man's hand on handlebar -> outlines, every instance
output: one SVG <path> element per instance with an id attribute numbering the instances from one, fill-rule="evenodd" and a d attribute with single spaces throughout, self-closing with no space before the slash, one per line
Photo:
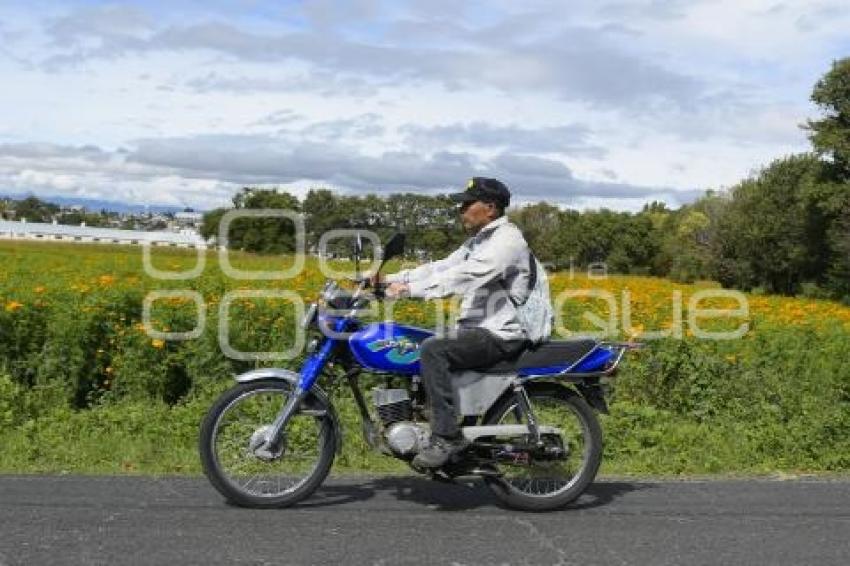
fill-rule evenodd
<path id="1" fill-rule="evenodd" d="M 393 282 L 395 283 L 391 283 L 385 288 L 384 293 L 387 298 L 394 299 L 401 298 L 405 297 L 409 295 L 409 288 L 407 284 L 398 282 Z"/>
<path id="2" fill-rule="evenodd" d="M 380 298 L 396 299 L 405 297 L 409 295 L 409 285 L 399 282 L 388 283 L 381 277 L 379 273 L 373 274 L 364 274 L 363 279 L 366 283 L 367 288 L 371 288 L 375 290 L 375 294 Z"/>
<path id="3" fill-rule="evenodd" d="M 367 274 L 363 277 L 368 281 L 368 287 L 377 288 L 381 285 L 382 279 L 379 272 L 374 274 Z"/>

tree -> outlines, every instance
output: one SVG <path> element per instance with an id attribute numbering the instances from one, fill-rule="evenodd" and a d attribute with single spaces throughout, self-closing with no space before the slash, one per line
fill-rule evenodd
<path id="1" fill-rule="evenodd" d="M 447 255 L 464 241 L 466 237 L 457 217 L 456 205 L 447 195 L 421 195 L 413 193 L 399 193 L 390 195 L 383 203 L 381 221 L 386 227 L 391 227 L 389 231 L 400 231 L 406 234 L 408 243 L 407 252 L 412 255 L 424 254 L 433 258 Z M 445 237 L 439 237 L 428 233 L 435 230 L 444 232 Z"/>
<path id="2" fill-rule="evenodd" d="M 580 241 L 580 236 L 582 228 L 582 213 L 576 210 L 567 209 L 561 212 L 559 231 L 551 236 L 558 242 L 558 254 L 554 262 L 556 268 L 573 267 L 576 263 L 580 263 L 580 258 L 583 256 L 582 245 Z"/>
<path id="3" fill-rule="evenodd" d="M 557 207 L 546 203 L 537 203 L 532 205 L 528 205 L 511 212 L 509 216 L 511 221 L 515 223 L 521 230 L 528 244 L 540 261 L 546 263 L 556 263 L 559 257 L 558 239 L 554 236 L 560 231 L 561 213 Z"/>
<path id="4" fill-rule="evenodd" d="M 623 249 L 618 249 L 613 258 L 609 257 L 618 244 L 624 230 L 627 213 L 619 213 L 606 209 L 595 211 L 586 211 L 578 217 L 575 236 L 579 245 L 578 264 L 583 265 L 588 265 L 592 263 L 607 262 L 611 259 L 615 260 L 616 266 L 609 266 L 613 270 L 624 272 L 629 270 L 628 253 Z"/>
<path id="5" fill-rule="evenodd" d="M 813 154 L 801 154 L 777 160 L 752 179 L 745 180 L 733 189 L 727 213 L 722 217 L 714 247 L 717 264 L 717 278 L 722 284 L 747 289 L 761 285 L 769 292 L 788 294 L 798 293 L 803 282 L 822 278 L 825 252 L 822 216 L 819 210 L 808 197 L 819 180 L 821 164 Z"/>
<path id="6" fill-rule="evenodd" d="M 834 254 L 827 276 L 827 285 L 835 297 L 842 299 L 845 303 L 850 304 L 850 203 L 844 207 L 837 219 L 829 229 L 829 241 Z"/>
<path id="7" fill-rule="evenodd" d="M 58 217 L 58 223 L 66 225 L 78 226 L 84 223 L 90 227 L 106 226 L 108 223 L 108 217 L 101 214 L 88 213 L 84 211 L 72 211 L 63 213 Z"/>
<path id="8" fill-rule="evenodd" d="M 810 131 L 810 139 L 816 152 L 833 160 L 843 181 L 850 181 L 850 57 L 834 62 L 830 71 L 816 83 L 811 98 L 825 114 L 820 120 L 808 120 L 807 127 Z"/>
<path id="9" fill-rule="evenodd" d="M 652 220 L 657 248 L 652 260 L 653 274 L 668 277 L 676 281 L 689 283 L 699 279 L 708 279 L 713 277 L 716 270 L 716 262 L 713 249 L 717 239 L 718 226 L 725 214 L 729 199 L 727 195 L 708 190 L 705 195 L 692 204 L 683 206 L 675 211 L 667 211 L 662 214 L 656 212 L 648 213 Z"/>
<path id="10" fill-rule="evenodd" d="M 827 272 L 826 286 L 836 298 L 850 299 L 850 57 L 834 62 L 831 69 L 814 87 L 811 100 L 817 104 L 824 114 L 820 120 L 808 120 L 807 127 L 810 132 L 810 139 L 816 152 L 829 160 L 823 167 L 821 182 L 811 189 L 810 199 L 815 203 L 821 215 L 821 231 L 826 240 L 823 247 L 828 256 L 824 258 L 824 268 Z"/>
<path id="11" fill-rule="evenodd" d="M 217 238 L 219 234 L 220 221 L 223 216 L 228 210 L 224 208 L 217 208 L 204 213 L 202 223 L 199 230 L 202 237 L 207 240 L 211 238 Z"/>
<path id="12" fill-rule="evenodd" d="M 627 259 L 627 263 L 623 263 L 621 268 L 615 270 L 612 265 L 612 270 L 623 273 L 638 272 L 645 272 L 649 271 L 653 259 L 658 252 L 659 245 L 652 220 L 649 216 L 640 214 L 634 215 L 625 213 L 621 215 L 622 230 L 615 244 L 613 251 L 622 250 L 623 257 Z M 609 264 L 614 264 L 609 257 Z"/>
<path id="13" fill-rule="evenodd" d="M 689 207 L 684 214 L 679 215 L 679 222 L 671 232 L 671 237 L 666 242 L 671 248 L 669 252 L 671 259 L 669 277 L 676 281 L 691 283 L 706 276 L 708 260 L 706 256 L 707 246 L 707 236 L 710 225 L 710 221 L 707 215 L 693 207 Z"/>
<path id="14" fill-rule="evenodd" d="M 339 200 L 334 193 L 326 189 L 317 189 L 308 191 L 303 203 L 303 209 L 305 216 L 305 224 L 307 232 L 307 243 L 308 249 L 316 249 L 322 235 L 328 231 L 340 227 L 345 221 L 339 206 Z"/>
<path id="15" fill-rule="evenodd" d="M 235 219 L 230 225 L 227 244 L 229 248 L 258 253 L 290 253 L 295 251 L 295 225 L 288 219 L 269 217 L 256 218 L 244 217 Z M 235 209 L 279 209 L 300 212 L 300 203 L 296 197 L 288 193 L 275 190 L 246 187 L 232 198 Z M 201 232 L 204 237 L 218 235 L 220 222 L 226 210 L 218 209 L 205 214 Z"/>
<path id="16" fill-rule="evenodd" d="M 31 196 L 19 201 L 15 204 L 16 218 L 22 219 L 26 219 L 32 222 L 51 222 L 53 215 L 58 213 L 60 209 L 57 205 L 43 201 L 35 196 Z"/>

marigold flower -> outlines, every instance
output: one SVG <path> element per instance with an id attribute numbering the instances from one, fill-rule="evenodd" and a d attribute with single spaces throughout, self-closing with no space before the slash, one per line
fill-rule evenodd
<path id="1" fill-rule="evenodd" d="M 644 324 L 638 324 L 629 329 L 628 335 L 635 338 L 640 336 L 644 333 L 645 329 Z"/>
<path id="2" fill-rule="evenodd" d="M 14 312 L 20 309 L 24 306 L 23 304 L 17 301 L 12 300 L 5 305 L 5 310 L 8 312 Z"/>

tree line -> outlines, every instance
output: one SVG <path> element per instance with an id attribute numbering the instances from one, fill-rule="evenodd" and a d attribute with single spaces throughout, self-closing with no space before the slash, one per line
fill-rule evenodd
<path id="1" fill-rule="evenodd" d="M 660 201 L 647 204 L 637 213 L 598 210 L 576 211 L 541 202 L 509 211 L 510 218 L 522 229 L 529 244 L 541 260 L 556 268 L 581 267 L 604 262 L 609 272 L 643 274 L 667 277 L 683 282 L 712 278 L 727 287 L 783 294 L 799 294 L 850 301 L 850 58 L 834 62 L 830 71 L 815 85 L 811 98 L 822 112 L 821 118 L 805 124 L 812 144 L 812 152 L 782 157 L 725 191 L 708 191 L 696 202 L 672 210 Z M 393 194 L 387 197 L 337 194 L 325 189 L 311 190 L 302 201 L 283 191 L 247 187 L 233 198 L 234 208 L 287 208 L 304 214 L 308 249 L 316 252 L 322 234 L 331 229 L 369 229 L 385 239 L 395 230 L 407 233 L 411 258 L 431 259 L 447 255 L 466 238 L 457 221 L 457 210 L 447 195 Z M 250 251 L 276 254 L 295 250 L 294 226 L 276 219 L 241 219 L 232 225 L 229 246 Z M 202 235 L 215 236 L 224 208 L 206 214 Z M 350 243 L 339 240 L 327 249 L 347 256 Z"/>
<path id="2" fill-rule="evenodd" d="M 395 232 L 403 232 L 407 235 L 408 255 L 413 258 L 428 259 L 443 255 L 454 249 L 464 241 L 465 236 L 457 220 L 456 204 L 446 195 L 394 194 L 384 197 L 371 194 L 363 196 L 338 194 L 326 189 L 311 189 L 302 201 L 290 193 L 276 189 L 245 187 L 233 197 L 234 209 L 287 209 L 301 214 L 304 218 L 307 251 L 319 252 L 322 236 L 332 230 L 367 230 L 376 233 L 381 241 L 385 241 Z M 274 218 L 236 218 L 229 227 L 227 246 L 232 249 L 261 253 L 290 253 L 296 250 L 295 227 L 291 221 Z M 200 233 L 206 238 L 217 237 L 222 216 L 230 209 L 220 208 L 205 213 Z M 351 256 L 353 237 L 341 237 L 326 241 L 325 251 L 340 256 Z M 362 238 L 365 254 L 371 254 L 371 242 L 366 238 Z"/>

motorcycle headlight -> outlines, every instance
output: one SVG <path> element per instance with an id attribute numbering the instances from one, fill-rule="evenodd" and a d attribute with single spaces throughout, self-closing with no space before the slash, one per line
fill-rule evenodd
<path id="1" fill-rule="evenodd" d="M 326 282 L 326 283 L 324 288 L 322 292 L 322 297 L 325 301 L 329 301 L 333 299 L 336 295 L 338 290 L 338 284 L 334 281 L 330 280 Z"/>

